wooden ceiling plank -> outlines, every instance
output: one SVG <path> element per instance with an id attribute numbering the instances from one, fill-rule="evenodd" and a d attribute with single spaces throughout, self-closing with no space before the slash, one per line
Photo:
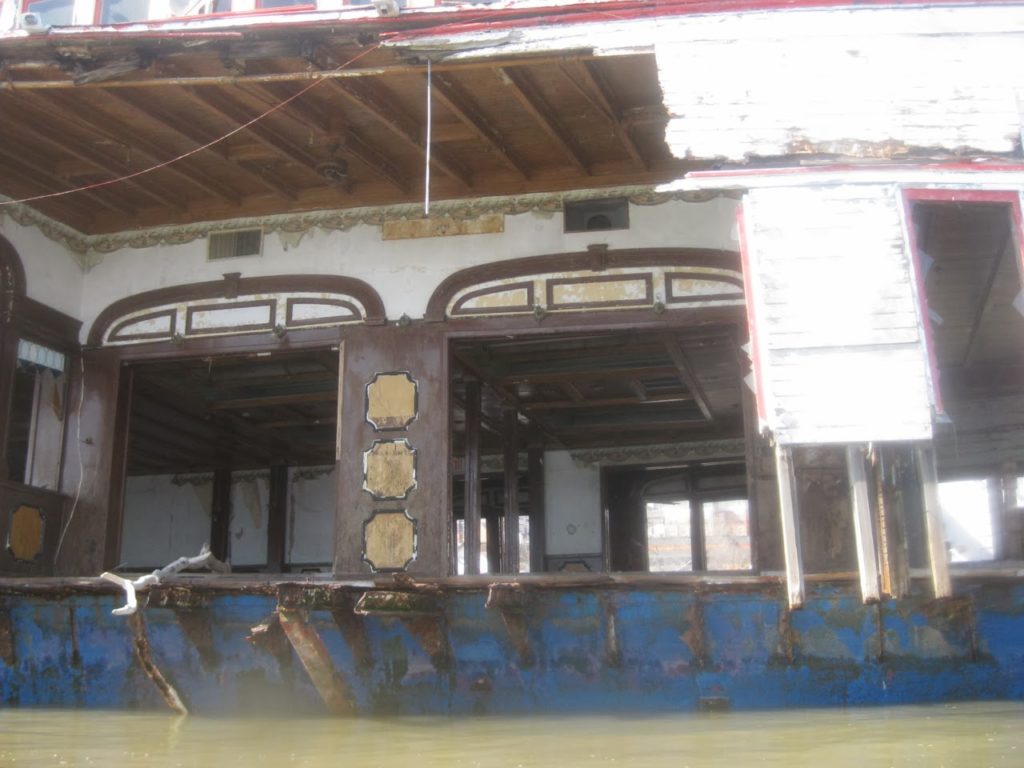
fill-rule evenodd
<path id="1" fill-rule="evenodd" d="M 528 181 L 531 175 L 528 166 L 508 149 L 508 143 L 461 87 L 448 75 L 441 73 L 432 76 L 434 92 L 451 111 L 502 158 L 508 166 L 519 174 L 523 179 Z"/>
<path id="2" fill-rule="evenodd" d="M 393 162 L 373 147 L 354 129 L 348 128 L 341 139 L 341 150 L 345 153 L 350 155 L 380 175 L 395 188 L 404 194 L 409 191 L 406 174 L 401 173 Z"/>
<path id="3" fill-rule="evenodd" d="M 132 130 L 125 132 L 123 128 L 124 122 L 105 113 L 101 106 L 94 100 L 86 111 L 68 98 L 68 94 L 53 94 L 50 99 L 66 113 L 73 115 L 75 120 L 108 141 L 126 146 L 129 150 L 142 156 L 147 165 L 157 165 L 174 158 L 166 158 L 166 149 L 145 138 L 144 133 Z M 186 168 L 178 162 L 160 166 L 157 170 L 173 176 L 200 189 L 212 197 L 237 205 L 239 201 L 236 193 Z M 113 130 L 107 126 L 114 123 L 120 127 Z"/>
<path id="4" fill-rule="evenodd" d="M 143 106 L 128 95 L 132 92 L 117 89 L 107 91 L 108 96 L 116 99 L 152 122 L 158 122 L 165 129 L 198 146 L 204 146 L 210 143 L 213 138 L 194 128 L 192 123 L 180 119 L 172 112 L 150 104 Z M 207 151 L 221 158 L 250 182 L 258 184 L 266 189 L 291 201 L 296 200 L 298 196 L 295 189 L 279 180 L 273 181 L 260 174 L 253 171 L 230 156 L 230 150 L 224 142 L 207 147 Z"/>
<path id="5" fill-rule="evenodd" d="M 569 82 L 591 103 L 610 125 L 616 137 L 633 160 L 645 170 L 650 170 L 650 164 L 641 153 L 628 128 L 618 116 L 620 111 L 614 103 L 606 80 L 596 68 L 595 62 L 564 63 L 561 68 Z"/>
<path id="6" fill-rule="evenodd" d="M 665 349 L 671 358 L 678 372 L 680 379 L 692 395 L 705 419 L 710 422 L 715 422 L 715 417 L 703 388 L 694 372 L 694 368 L 688 356 L 680 344 L 677 338 L 667 333 L 662 338 Z"/>
<path id="7" fill-rule="evenodd" d="M 1002 238 L 999 246 L 992 255 L 992 263 L 987 274 L 984 286 L 978 300 L 971 324 L 967 343 L 962 361 L 963 366 L 969 366 L 973 361 L 977 348 L 980 326 L 991 305 L 992 291 L 1005 256 L 1012 243 L 1011 228 L 1007 220 L 1006 230 Z"/>
<path id="8" fill-rule="evenodd" d="M 418 135 L 418 128 L 412 119 L 402 113 L 397 106 L 387 103 L 380 93 L 373 92 L 359 83 L 331 81 L 330 86 L 334 92 L 342 95 L 347 99 L 369 113 L 398 137 L 420 153 L 425 159 L 428 153 L 425 138 Z M 429 154 L 433 165 L 466 188 L 472 188 L 472 181 L 469 173 L 437 147 L 433 147 Z"/>
<path id="9" fill-rule="evenodd" d="M 33 194 L 48 194 L 65 192 L 70 188 L 67 182 L 55 175 L 53 171 L 33 161 L 29 153 L 16 154 L 5 150 L 10 145 L 5 142 L 0 142 L 0 156 L 4 165 L 18 173 L 19 181 L 38 191 Z M 90 190 L 82 190 L 72 194 L 68 194 L 53 198 L 54 202 L 59 201 L 61 205 L 70 208 L 88 219 L 92 219 L 92 211 L 74 198 L 86 197 L 100 205 L 113 209 L 130 218 L 135 212 L 109 197 Z"/>
<path id="10" fill-rule="evenodd" d="M 578 400 L 574 399 L 553 401 L 524 402 L 520 405 L 525 411 L 575 409 L 592 407 L 625 406 L 640 406 L 650 404 L 681 403 L 694 402 L 694 397 L 689 394 L 672 394 L 668 395 L 654 395 L 642 400 L 632 397 L 621 397 L 591 398 L 584 400 Z"/>
<path id="11" fill-rule="evenodd" d="M 560 388 L 567 393 L 571 401 L 579 403 L 584 402 L 585 398 L 576 385 L 570 381 L 565 381 L 560 383 Z"/>
<path id="12" fill-rule="evenodd" d="M 335 390 L 324 392 L 311 392 L 229 399 L 211 402 L 208 407 L 212 411 L 239 410 L 249 408 L 258 408 L 277 405 L 289 405 L 301 403 L 335 402 L 338 396 Z"/>
<path id="13" fill-rule="evenodd" d="M 644 401 L 648 400 L 649 396 L 647 389 L 639 379 L 634 379 L 627 382 L 630 389 L 639 401 Z"/>
<path id="14" fill-rule="evenodd" d="M 51 110 L 26 103 L 25 94 L 20 94 L 23 115 L 32 119 L 32 133 L 38 139 L 64 153 L 89 163 L 105 174 L 112 173 L 116 176 L 123 172 L 118 170 L 111 171 L 111 165 L 121 165 L 107 155 L 88 148 L 80 142 L 70 141 L 52 126 L 67 123 L 67 117 Z M 120 182 L 166 207 L 180 213 L 185 213 L 187 209 L 176 196 L 163 190 L 151 180 L 144 184 L 134 177 Z M 125 168 L 123 174 L 131 173 L 130 169 Z"/>
<path id="15" fill-rule="evenodd" d="M 534 118 L 540 126 L 559 147 L 577 170 L 585 176 L 592 176 L 590 168 L 568 133 L 558 121 L 553 110 L 528 74 L 520 69 L 514 69 L 510 67 L 499 67 L 495 70 L 498 75 L 511 89 L 515 97 L 520 103 Z"/>
<path id="16" fill-rule="evenodd" d="M 302 149 L 298 147 L 287 137 L 264 122 L 254 122 L 244 130 L 265 145 L 323 181 L 318 170 L 318 161 Z M 236 127 L 248 123 L 255 116 L 248 113 L 236 103 L 223 95 L 216 96 L 208 92 L 208 89 L 187 89 L 188 93 L 194 100 L 222 117 Z"/>

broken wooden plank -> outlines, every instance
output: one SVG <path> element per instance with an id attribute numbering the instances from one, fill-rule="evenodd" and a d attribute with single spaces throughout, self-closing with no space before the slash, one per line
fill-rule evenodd
<path id="1" fill-rule="evenodd" d="M 354 713 L 354 702 L 350 688 L 335 667 L 323 642 L 316 630 L 306 619 L 304 612 L 299 610 L 279 609 L 280 624 L 293 648 L 327 708 L 334 715 L 348 715 Z"/>
<path id="2" fill-rule="evenodd" d="M 862 601 L 866 603 L 874 603 L 880 599 L 880 583 L 878 557 L 873 529 L 863 447 L 849 444 L 846 448 L 846 460 L 848 472 L 859 575 Z"/>

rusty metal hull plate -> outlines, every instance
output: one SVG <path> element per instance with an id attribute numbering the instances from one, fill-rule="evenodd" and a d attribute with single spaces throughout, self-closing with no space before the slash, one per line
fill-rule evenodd
<path id="1" fill-rule="evenodd" d="M 560 588 L 524 589 L 516 602 L 512 632 L 500 606 L 487 607 L 487 589 L 435 592 L 439 613 L 430 617 L 373 612 L 348 616 L 354 596 L 350 587 L 342 600 L 320 585 L 303 594 L 305 626 L 317 636 L 358 713 L 579 712 L 696 711 L 702 709 L 752 709 L 1024 698 L 1024 585 L 1004 580 L 958 586 L 958 597 L 938 602 L 916 592 L 906 599 L 864 607 L 852 586 L 814 586 L 803 609 L 791 613 L 779 586 L 734 590 Z M 271 711 L 322 713 L 329 708 L 288 642 L 254 642 L 253 628 L 279 616 L 277 596 L 218 592 L 176 606 L 173 600 L 152 600 L 144 611 L 150 658 L 192 713 Z M 54 597 L 9 591 L 0 595 L 0 700 L 3 706 L 167 707 L 134 651 L 132 626 L 109 613 L 118 604 L 115 596 L 73 592 Z"/>

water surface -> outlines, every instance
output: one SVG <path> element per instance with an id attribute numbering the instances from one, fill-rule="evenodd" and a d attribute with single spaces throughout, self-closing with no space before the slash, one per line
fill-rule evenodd
<path id="1" fill-rule="evenodd" d="M 159 768 L 177 766 L 220 768 L 224 766 L 298 766 L 342 768 L 554 768 L 622 766 L 633 768 L 684 768 L 766 766 L 822 768 L 927 766 L 931 768 L 1024 767 L 1024 703 L 1006 702 L 865 709 L 642 716 L 605 716 L 328 719 L 177 717 L 160 713 L 48 710 L 0 710 L 0 766 L 89 766 Z"/>

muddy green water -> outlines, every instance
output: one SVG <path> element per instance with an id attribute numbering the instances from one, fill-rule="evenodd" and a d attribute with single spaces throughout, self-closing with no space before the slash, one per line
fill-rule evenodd
<path id="1" fill-rule="evenodd" d="M 422 718 L 338 720 L 324 718 L 302 719 L 180 718 L 150 713 L 25 710 L 0 711 L 0 766 L 192 767 L 329 766 L 333 768 L 570 768 L 576 766 L 628 766 L 632 768 L 702 768 L 706 766 L 871 767 L 927 766 L 931 768 L 1024 767 L 1024 703 L 974 703 L 942 706 L 634 717 L 630 716 Z"/>

